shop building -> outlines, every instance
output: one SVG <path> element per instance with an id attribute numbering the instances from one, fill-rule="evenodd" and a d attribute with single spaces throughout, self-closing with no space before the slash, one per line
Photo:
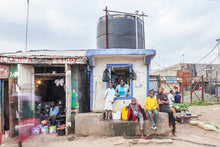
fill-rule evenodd
<path id="1" fill-rule="evenodd" d="M 110 78 L 109 82 L 113 82 L 114 87 L 118 85 L 121 78 L 123 78 L 130 88 L 130 95 L 127 97 L 116 97 L 113 108 L 114 111 L 121 111 L 122 106 L 128 106 L 132 97 L 135 97 L 140 104 L 144 106 L 144 100 L 148 94 L 149 88 L 149 73 L 151 60 L 152 60 L 156 53 L 156 51 L 151 49 L 95 49 L 87 51 L 87 55 L 89 60 L 89 64 L 91 68 L 90 87 L 90 110 L 94 112 L 103 112 L 105 104 L 104 98 L 104 94 L 105 90 L 108 86 L 108 82 L 102 82 L 103 76 L 103 72 L 107 69 Z M 130 74 L 134 72 L 137 78 L 131 79 Z"/>
<path id="2" fill-rule="evenodd" d="M 73 124 L 76 113 L 81 112 L 89 112 L 89 94 L 89 77 L 87 65 L 86 50 L 62 51 L 40 50 L 42 51 L 34 51 L 10 53 L 4 53 L 0 54 L 0 97 L 1 103 L 0 114 L 1 123 L 0 128 L 3 132 L 9 130 L 12 135 L 17 124 L 24 106 L 26 105 L 21 104 L 21 96 L 28 95 L 29 102 L 28 107 L 30 107 L 34 114 L 34 116 L 41 117 L 47 117 L 41 114 L 41 107 L 49 107 L 51 101 L 55 101 L 62 106 L 61 112 L 65 115 L 64 119 L 66 126 L 66 131 L 67 135 L 74 127 Z"/>

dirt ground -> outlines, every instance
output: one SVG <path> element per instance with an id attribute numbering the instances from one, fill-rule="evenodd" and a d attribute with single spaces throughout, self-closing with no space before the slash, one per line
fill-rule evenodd
<path id="1" fill-rule="evenodd" d="M 142 140 L 143 139 L 126 139 L 122 137 L 102 137 L 98 136 L 80 137 L 76 137 L 75 135 L 71 135 L 60 137 L 55 136 L 57 135 L 39 135 L 28 141 L 23 143 L 24 147 L 88 147 L 86 146 L 93 147 L 110 147 L 114 146 L 119 147 L 123 147 L 127 146 L 138 147 L 149 145 L 153 147 L 162 147 L 166 146 L 179 147 L 185 146 L 194 147 L 208 146 L 212 147 L 220 147 L 220 132 L 211 131 L 207 131 L 200 128 L 196 126 L 193 126 L 189 124 L 183 124 L 177 123 L 177 132 L 178 137 L 171 137 L 164 139 L 158 139 L 158 138 Z M 192 114 L 200 114 L 199 118 L 193 120 L 198 120 L 204 122 L 211 122 L 220 125 L 220 116 L 219 118 L 220 110 L 220 105 L 212 105 L 208 106 L 191 106 L 189 109 Z M 7 147 L 15 147 L 16 143 L 10 139 L 3 137 L 3 142 L 2 146 Z"/>

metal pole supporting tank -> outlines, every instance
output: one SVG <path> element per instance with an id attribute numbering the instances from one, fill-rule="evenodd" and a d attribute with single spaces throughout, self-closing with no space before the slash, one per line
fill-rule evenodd
<path id="1" fill-rule="evenodd" d="M 135 15 L 117 14 L 107 14 L 107 18 L 106 16 L 100 17 L 98 22 L 97 25 L 97 48 L 99 49 L 112 48 L 117 48 L 136 49 L 144 49 L 144 39 L 143 22 L 141 18 Z M 107 21 L 105 20 L 108 19 Z M 107 25 L 105 24 L 108 23 Z"/>

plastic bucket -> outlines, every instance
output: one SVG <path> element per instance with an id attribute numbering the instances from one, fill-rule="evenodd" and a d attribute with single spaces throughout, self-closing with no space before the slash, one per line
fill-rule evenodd
<path id="1" fill-rule="evenodd" d="M 56 134 L 56 126 L 51 126 L 50 129 L 50 134 Z"/>
<path id="2" fill-rule="evenodd" d="M 44 134 L 49 134 L 49 126 L 44 126 Z"/>
<path id="3" fill-rule="evenodd" d="M 2 132 L 0 130 L 0 146 L 2 142 Z"/>
<path id="4" fill-rule="evenodd" d="M 8 138 L 10 137 L 10 131 L 5 131 L 5 137 Z"/>
<path id="5" fill-rule="evenodd" d="M 113 111 L 112 115 L 114 120 L 120 120 L 121 118 L 121 112 L 117 111 L 117 112 L 114 113 Z"/>
<path id="6" fill-rule="evenodd" d="M 67 128 L 63 127 L 61 127 L 57 129 L 57 135 L 60 136 L 64 136 L 65 134 L 65 129 Z"/>

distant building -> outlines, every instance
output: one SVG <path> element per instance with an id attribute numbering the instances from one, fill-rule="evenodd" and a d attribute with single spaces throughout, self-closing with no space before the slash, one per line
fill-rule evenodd
<path id="1" fill-rule="evenodd" d="M 189 91 L 190 89 L 190 80 L 192 83 L 192 85 L 196 85 L 195 83 L 200 83 L 196 86 L 198 87 L 194 90 L 197 90 L 201 84 L 201 78 L 203 75 L 203 79 L 205 87 L 205 92 L 214 94 L 215 92 L 215 83 L 220 81 L 220 64 L 203 64 L 183 63 L 178 63 L 180 64 L 176 64 L 159 69 L 157 69 L 151 70 L 150 74 L 151 76 L 155 76 L 156 75 L 160 77 L 160 86 L 163 86 L 167 92 L 171 89 L 175 89 L 180 91 L 182 89 L 182 85 L 184 85 L 184 91 Z"/>

